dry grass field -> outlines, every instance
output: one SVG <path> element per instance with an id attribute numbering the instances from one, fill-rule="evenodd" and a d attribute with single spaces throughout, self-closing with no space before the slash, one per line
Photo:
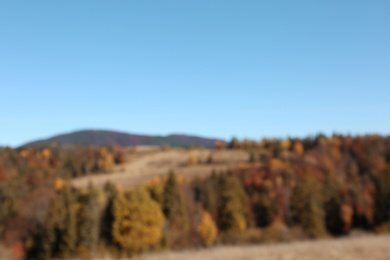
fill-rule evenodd
<path id="1" fill-rule="evenodd" d="M 148 254 L 142 255 L 136 258 L 138 260 L 155 260 L 159 259 L 174 260 L 196 260 L 200 259 L 205 260 L 209 259 L 218 260 L 237 260 L 242 259 L 249 260 L 253 259 L 266 260 L 390 260 L 390 235 L 366 235 L 361 237 L 353 237 L 334 239 L 313 241 L 295 242 L 284 244 L 275 244 L 240 246 L 224 246 L 201 250 L 193 251 L 172 252 Z"/>
<path id="2" fill-rule="evenodd" d="M 210 174 L 212 170 L 225 170 L 234 165 L 248 161 L 248 152 L 237 150 L 221 150 L 199 149 L 189 149 L 173 148 L 166 150 L 162 150 L 158 148 L 148 147 L 141 147 L 136 150 L 129 152 L 127 162 L 123 165 L 118 166 L 110 172 L 105 174 L 100 174 L 76 178 L 72 182 L 75 187 L 86 187 L 90 182 L 97 187 L 102 187 L 108 181 L 126 188 L 139 184 L 157 176 L 165 176 L 170 170 L 174 170 L 179 175 L 190 177 L 197 175 L 200 176 Z M 211 155 L 212 163 L 205 163 Z"/>

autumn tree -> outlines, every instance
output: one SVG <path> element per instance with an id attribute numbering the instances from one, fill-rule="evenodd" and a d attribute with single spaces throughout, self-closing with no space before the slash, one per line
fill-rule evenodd
<path id="1" fill-rule="evenodd" d="M 152 248 L 158 244 L 162 237 L 162 228 L 164 220 L 163 214 L 160 207 L 150 196 L 145 188 L 139 187 L 132 191 L 124 194 L 118 194 L 115 198 L 113 204 L 113 211 L 114 221 L 112 227 L 112 235 L 114 242 L 118 244 L 121 248 L 130 253 L 135 253 Z"/>
<path id="2" fill-rule="evenodd" d="M 218 230 L 216 225 L 209 212 L 205 211 L 201 214 L 201 219 L 198 227 L 198 231 L 204 244 L 207 246 L 209 246 L 215 243 L 218 234 Z"/>
<path id="3" fill-rule="evenodd" d="M 109 150 L 105 148 L 101 148 L 99 151 L 97 160 L 95 166 L 96 170 L 99 171 L 107 171 L 113 167 L 115 162 L 114 159 L 114 157 Z"/>

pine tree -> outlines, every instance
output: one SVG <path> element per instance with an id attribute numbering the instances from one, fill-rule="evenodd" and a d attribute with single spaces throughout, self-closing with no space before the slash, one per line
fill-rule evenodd
<path id="1" fill-rule="evenodd" d="M 274 210 L 272 201 L 268 194 L 263 193 L 259 195 L 258 199 L 256 202 L 253 207 L 254 213 L 255 222 L 258 227 L 265 227 L 271 224 Z"/>
<path id="2" fill-rule="evenodd" d="M 341 215 L 341 196 L 339 190 L 339 185 L 334 177 L 327 175 L 324 184 L 323 192 L 324 198 L 324 203 L 325 219 L 326 229 L 331 233 L 335 235 L 340 235 L 345 233 L 343 221 Z"/>
<path id="3" fill-rule="evenodd" d="M 88 188 L 88 193 L 82 199 L 81 206 L 78 213 L 78 238 L 79 242 L 78 245 L 88 250 L 91 257 L 94 257 L 96 253 L 96 249 L 98 242 L 99 237 L 100 215 L 98 201 L 98 195 L 97 190 L 90 185 Z"/>
<path id="4" fill-rule="evenodd" d="M 202 203 L 204 208 L 211 214 L 214 219 L 217 219 L 218 202 L 219 176 L 215 173 L 217 172 L 213 171 L 210 177 L 203 181 L 202 182 L 199 178 L 198 180 L 194 179 L 193 187 L 195 195 L 195 200 Z"/>
<path id="5" fill-rule="evenodd" d="M 33 237 L 33 244 L 28 250 L 26 257 L 28 259 L 38 259 L 47 260 L 52 258 L 55 252 L 55 248 L 59 246 L 56 245 L 57 239 L 57 235 L 59 231 L 58 228 L 58 224 L 60 220 L 59 217 L 61 217 L 58 212 L 60 212 L 58 202 L 57 204 L 53 199 L 50 203 L 45 220 L 42 224 L 38 226 L 38 230 L 36 232 Z"/>
<path id="6" fill-rule="evenodd" d="M 226 175 L 221 175 L 220 186 L 219 190 L 218 203 L 218 225 L 220 229 L 225 232 L 232 233 L 239 233 L 243 231 L 246 227 L 247 223 L 246 218 L 246 208 L 247 200 L 245 192 L 239 179 L 235 176 L 231 174 Z"/>
<path id="7" fill-rule="evenodd" d="M 376 202 L 375 211 L 375 220 L 376 224 L 381 224 L 390 221 L 390 168 L 389 168 L 378 175 L 376 182 L 376 189 L 377 189 L 375 201 Z"/>
<path id="8" fill-rule="evenodd" d="M 166 183 L 164 189 L 163 196 L 163 200 L 162 207 L 164 214 L 171 224 L 176 225 L 184 225 L 185 211 L 182 196 L 178 185 L 176 180 L 176 176 L 174 172 L 170 172 Z"/>
<path id="9" fill-rule="evenodd" d="M 76 208 L 75 197 L 71 187 L 65 187 L 61 192 L 62 197 L 63 201 L 63 220 L 62 225 L 60 230 L 59 245 L 59 256 L 65 258 L 69 258 L 74 252 L 76 247 L 77 237 L 77 225 Z"/>
<path id="10" fill-rule="evenodd" d="M 114 221 L 113 210 L 113 203 L 114 199 L 117 195 L 117 192 L 115 186 L 110 182 L 108 182 L 105 187 L 104 189 L 104 193 L 106 198 L 106 203 L 105 203 L 101 219 L 100 232 L 100 239 L 104 241 L 107 245 L 109 245 L 113 243 L 112 234 L 112 225 Z"/>
<path id="11" fill-rule="evenodd" d="M 326 233 L 325 228 L 324 212 L 323 205 L 323 201 L 321 197 L 321 186 L 319 182 L 310 176 L 305 176 L 304 178 L 300 179 L 298 183 L 293 192 L 291 200 L 291 206 L 292 216 L 294 223 L 298 224 L 312 237 L 322 237 Z"/>

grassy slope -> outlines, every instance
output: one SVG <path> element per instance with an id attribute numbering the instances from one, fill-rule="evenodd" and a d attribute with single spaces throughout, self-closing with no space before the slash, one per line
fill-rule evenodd
<path id="1" fill-rule="evenodd" d="M 336 239 L 313 241 L 295 242 L 287 244 L 254 245 L 248 246 L 224 246 L 194 251 L 189 251 L 162 253 L 145 254 L 138 257 L 137 260 L 155 260 L 159 259 L 180 260 L 191 260 L 200 259 L 205 260 L 209 259 L 218 260 L 236 260 L 240 259 L 253 260 L 257 259 L 266 260 L 369 260 L 386 260 L 390 259 L 390 235 L 382 235 L 378 236 L 368 235 L 361 237 L 352 237 Z"/>

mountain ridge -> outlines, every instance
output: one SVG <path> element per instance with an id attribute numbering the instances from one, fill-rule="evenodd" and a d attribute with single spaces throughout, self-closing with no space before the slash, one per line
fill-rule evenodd
<path id="1" fill-rule="evenodd" d="M 213 147 L 216 141 L 222 139 L 212 138 L 208 138 L 194 135 L 180 134 L 176 133 L 167 135 L 148 135 L 127 133 L 113 130 L 91 129 L 85 129 L 56 135 L 51 137 L 31 141 L 19 146 L 22 147 L 38 147 L 47 146 L 53 143 L 60 144 L 85 145 L 113 145 L 126 146 L 149 145 L 166 145 L 176 147 L 201 146 L 204 147 Z"/>

